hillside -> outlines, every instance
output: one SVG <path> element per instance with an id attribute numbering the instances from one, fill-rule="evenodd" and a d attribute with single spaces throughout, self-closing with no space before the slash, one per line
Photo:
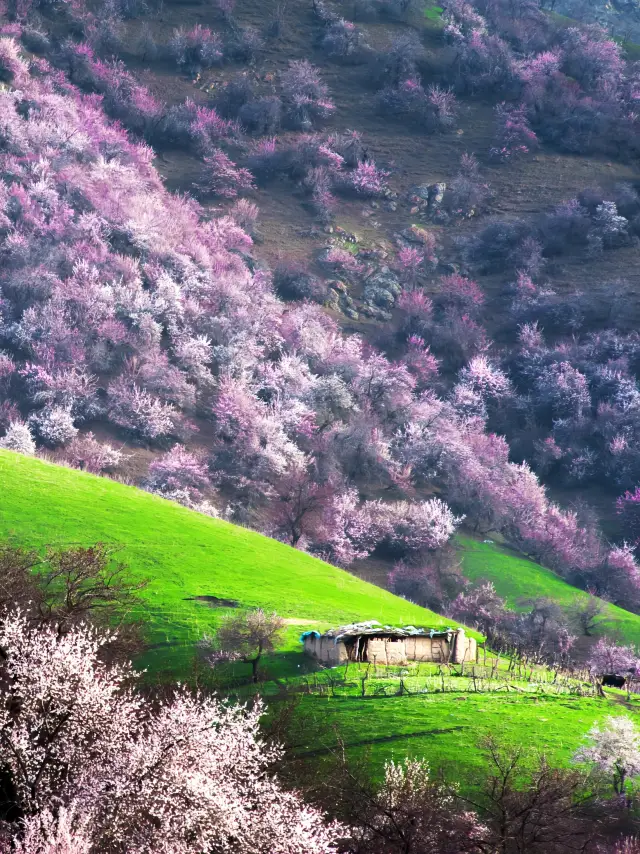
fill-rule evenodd
<path id="1" fill-rule="evenodd" d="M 516 609 L 528 600 L 546 597 L 565 607 L 570 605 L 577 599 L 587 599 L 587 594 L 573 587 L 550 570 L 511 551 L 496 544 L 484 543 L 467 536 L 458 536 L 464 575 L 473 582 L 491 581 L 499 595 L 507 600 L 509 606 Z M 601 627 L 597 632 L 625 643 L 636 645 L 640 644 L 640 616 L 605 601 Z"/>
<path id="2" fill-rule="evenodd" d="M 368 618 L 389 622 L 443 626 L 449 621 L 336 568 L 259 534 L 200 514 L 120 483 L 0 450 L 0 536 L 31 546 L 102 541 L 120 546 L 119 557 L 129 565 L 133 576 L 150 578 L 143 615 L 152 647 L 142 661 L 154 676 L 185 678 L 191 672 L 193 642 L 212 628 L 226 607 L 214 608 L 194 597 L 210 596 L 238 602 L 242 606 L 275 609 L 291 623 L 285 647 L 266 666 L 272 676 L 295 677 L 304 662 L 297 639 L 302 630 Z M 335 734 L 340 733 L 351 756 L 366 758 L 377 776 L 385 760 L 410 755 L 428 755 L 434 767 L 447 767 L 448 773 L 472 781 L 485 765 L 477 746 L 482 736 L 499 729 L 507 743 L 516 744 L 525 728 L 530 739 L 546 750 L 554 763 L 565 765 L 590 726 L 608 714 L 623 712 L 615 695 L 606 701 L 573 695 L 547 696 L 534 689 L 523 696 L 500 693 L 468 694 L 468 679 L 453 680 L 449 692 L 362 700 L 358 680 L 347 683 L 346 696 L 306 697 L 302 705 L 296 754 L 320 762 L 337 746 Z M 494 547 L 461 537 L 465 570 L 472 579 L 491 579 L 513 605 L 522 594 L 547 595 L 568 603 L 578 592 L 544 568 Z M 635 643 L 640 636 L 640 618 L 610 606 L 613 627 L 627 641 Z"/>
<path id="3" fill-rule="evenodd" d="M 148 601 L 141 618 L 148 624 L 148 635 L 152 648 L 142 663 L 175 678 L 182 676 L 191 664 L 194 642 L 213 628 L 223 608 L 212 607 L 197 596 L 236 601 L 240 607 L 260 607 L 276 611 L 291 624 L 285 652 L 295 654 L 280 660 L 277 672 L 299 667 L 303 658 L 297 636 L 306 628 L 335 626 L 356 620 L 373 619 L 393 624 L 418 624 L 435 627 L 449 625 L 445 618 L 405 601 L 342 570 L 252 531 L 191 511 L 176 504 L 116 482 L 0 450 L 0 536 L 30 547 L 104 542 L 120 547 L 118 557 L 129 566 L 133 577 L 150 580 L 143 597 Z"/>

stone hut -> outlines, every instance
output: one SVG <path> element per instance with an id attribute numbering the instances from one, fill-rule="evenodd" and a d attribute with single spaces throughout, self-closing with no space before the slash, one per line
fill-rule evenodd
<path id="1" fill-rule="evenodd" d="M 339 627 L 321 634 L 316 631 L 305 632 L 301 638 L 306 652 L 325 665 L 334 666 L 350 661 L 375 663 L 383 665 L 403 665 L 411 661 L 450 663 L 475 662 L 477 658 L 477 644 L 475 639 L 467 636 L 463 628 L 429 629 L 410 626 L 401 628 L 380 625 L 376 620 Z"/>

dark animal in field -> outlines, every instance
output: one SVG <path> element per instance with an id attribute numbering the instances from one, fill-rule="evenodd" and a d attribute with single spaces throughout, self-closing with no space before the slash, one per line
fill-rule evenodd
<path id="1" fill-rule="evenodd" d="M 606 674 L 602 676 L 602 686 L 621 688 L 625 686 L 627 680 L 626 677 L 613 674 Z"/>

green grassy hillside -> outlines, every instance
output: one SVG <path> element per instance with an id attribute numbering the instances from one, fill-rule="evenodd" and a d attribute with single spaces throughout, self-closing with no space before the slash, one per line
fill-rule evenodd
<path id="1" fill-rule="evenodd" d="M 257 533 L 190 511 L 176 504 L 119 483 L 0 450 L 0 536 L 31 547 L 102 542 L 120 545 L 120 558 L 127 563 L 133 576 L 147 578 L 150 582 L 143 595 L 147 599 L 143 613 L 152 647 L 143 662 L 153 670 L 164 670 L 179 676 L 191 661 L 194 641 L 213 628 L 222 611 L 192 597 L 207 596 L 235 600 L 241 606 L 275 610 L 290 623 L 286 646 L 279 659 L 279 672 L 290 672 L 302 662 L 298 635 L 307 628 L 332 626 L 356 620 L 375 619 L 392 624 L 417 624 L 438 627 L 449 624 L 443 617 L 397 597 L 346 572 Z"/>
<path id="2" fill-rule="evenodd" d="M 285 647 L 269 666 L 273 676 L 296 675 L 303 660 L 297 638 L 302 630 L 371 617 L 386 622 L 443 625 L 448 621 L 338 569 L 256 533 L 209 518 L 125 485 L 6 452 L 0 452 L 0 535 L 30 546 L 86 544 L 102 541 L 119 545 L 133 576 L 149 578 L 143 613 L 152 646 L 143 663 L 154 673 L 165 672 L 172 677 L 189 675 L 194 640 L 213 628 L 223 609 L 213 608 L 191 597 L 208 596 L 235 600 L 242 605 L 275 609 L 291 623 Z M 608 714 L 632 713 L 617 702 L 618 697 L 602 700 L 570 696 L 552 697 L 513 693 L 469 694 L 464 691 L 362 699 L 357 680 L 351 697 L 302 696 L 299 752 L 315 755 L 318 761 L 335 746 L 338 732 L 351 753 L 370 756 L 373 773 L 379 775 L 384 759 L 425 754 L 434 768 L 443 767 L 460 779 L 470 780 L 484 763 L 476 745 L 484 733 L 500 731 L 508 742 L 517 743 L 525 730 L 528 739 L 547 749 L 554 761 L 565 765 L 591 725 Z M 520 595 L 555 595 L 567 602 L 576 592 L 544 569 L 490 546 L 464 539 L 465 559 L 468 575 L 491 577 L 514 604 Z M 620 625 L 630 637 L 640 636 L 640 618 L 620 612 Z"/>
<path id="3" fill-rule="evenodd" d="M 492 581 L 499 595 L 505 598 L 510 606 L 517 609 L 521 600 L 542 597 L 550 598 L 564 606 L 568 606 L 577 598 L 587 598 L 587 594 L 570 585 L 551 571 L 496 544 L 484 543 L 462 535 L 458 540 L 461 552 L 464 575 L 474 582 Z M 601 625 L 600 633 L 622 641 L 640 646 L 640 616 L 629 612 L 609 603 L 604 603 L 606 622 Z"/>

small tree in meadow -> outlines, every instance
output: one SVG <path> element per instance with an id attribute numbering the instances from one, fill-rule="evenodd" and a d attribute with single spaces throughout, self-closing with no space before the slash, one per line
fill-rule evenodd
<path id="1" fill-rule="evenodd" d="M 625 792 L 627 781 L 640 775 L 640 733 L 631 719 L 623 716 L 608 716 L 602 726 L 594 725 L 587 735 L 590 744 L 581 747 L 574 755 L 574 762 L 592 765 L 611 780 L 615 793 L 619 795 Z"/>
<path id="2" fill-rule="evenodd" d="M 212 665 L 221 662 L 241 661 L 251 665 L 253 682 L 257 684 L 259 676 L 259 664 L 263 654 L 272 652 L 277 644 L 281 642 L 285 623 L 275 612 L 268 614 L 259 608 L 247 612 L 231 614 L 224 619 L 217 631 L 215 639 L 205 636 L 200 645 L 206 659 Z"/>
<path id="3" fill-rule="evenodd" d="M 0 441 L 0 448 L 31 456 L 35 455 L 36 451 L 36 445 L 30 429 L 28 425 L 22 422 L 12 422 L 9 426 L 5 435 Z"/>

